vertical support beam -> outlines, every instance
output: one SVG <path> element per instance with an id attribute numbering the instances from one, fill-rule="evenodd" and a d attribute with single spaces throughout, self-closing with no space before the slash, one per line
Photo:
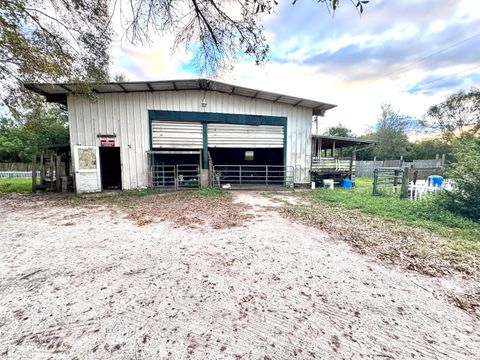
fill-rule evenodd
<path id="1" fill-rule="evenodd" d="M 355 146 L 354 144 L 353 149 L 351 156 L 349 170 L 349 178 L 350 180 L 354 180 L 353 171 L 353 164 L 355 160 L 356 162 L 356 144 Z"/>
<path id="2" fill-rule="evenodd" d="M 332 157 L 335 157 L 335 150 L 336 144 L 335 140 L 333 140 L 332 155 Z"/>
<path id="3" fill-rule="evenodd" d="M 322 157 L 322 140 L 320 137 L 318 147 L 318 151 L 317 155 L 319 159 L 320 158 Z"/>
<path id="4" fill-rule="evenodd" d="M 149 188 L 152 189 L 153 189 L 153 175 L 152 177 L 153 172 L 152 161 L 152 157 L 153 155 L 147 152 L 147 183 Z"/>
<path id="5" fill-rule="evenodd" d="M 441 161 L 441 167 L 444 167 L 445 166 L 446 158 L 446 154 L 442 154 Z"/>
<path id="6" fill-rule="evenodd" d="M 178 191 L 179 190 L 178 177 L 178 165 L 174 165 L 174 183 L 175 191 Z"/>
<path id="7" fill-rule="evenodd" d="M 208 127 L 207 123 L 204 123 L 202 124 L 203 128 L 203 167 L 204 169 L 208 169 L 209 168 L 208 153 Z"/>
<path id="8" fill-rule="evenodd" d="M 59 155 L 56 156 L 55 169 L 56 188 L 57 193 L 62 191 L 62 184 L 61 164 L 61 156 Z"/>
<path id="9" fill-rule="evenodd" d="M 266 185 L 268 188 L 269 183 L 268 185 L 268 171 L 269 173 L 268 164 L 266 167 Z"/>
<path id="10" fill-rule="evenodd" d="M 32 193 L 36 193 L 37 189 L 37 154 L 35 153 L 32 159 Z"/>

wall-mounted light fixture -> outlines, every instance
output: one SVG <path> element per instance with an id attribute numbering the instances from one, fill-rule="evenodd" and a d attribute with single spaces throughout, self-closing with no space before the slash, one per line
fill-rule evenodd
<path id="1" fill-rule="evenodd" d="M 206 108 L 207 104 L 205 97 L 202 99 L 201 106 L 204 108 Z"/>

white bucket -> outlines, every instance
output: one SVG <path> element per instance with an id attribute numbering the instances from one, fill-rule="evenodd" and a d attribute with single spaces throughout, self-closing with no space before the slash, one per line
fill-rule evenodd
<path id="1" fill-rule="evenodd" d="M 334 189 L 334 180 L 332 179 L 325 179 L 324 178 L 323 183 L 324 188 L 333 189 Z"/>

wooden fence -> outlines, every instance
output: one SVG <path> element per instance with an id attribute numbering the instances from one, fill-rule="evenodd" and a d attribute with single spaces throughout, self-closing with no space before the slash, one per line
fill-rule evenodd
<path id="1" fill-rule="evenodd" d="M 356 176 L 369 177 L 373 177 L 373 172 L 375 168 L 386 167 L 397 167 L 401 168 L 408 167 L 412 167 L 415 169 L 426 169 L 422 172 L 422 176 L 433 171 L 431 175 L 435 173 L 441 175 L 442 171 L 442 161 L 439 159 L 433 159 L 431 160 L 414 160 L 411 162 L 406 162 L 402 160 L 369 161 L 356 161 Z"/>
<path id="2" fill-rule="evenodd" d="M 32 164 L 30 163 L 1 163 L 0 161 L 0 171 L 8 172 L 25 171 L 31 171 L 32 169 Z"/>

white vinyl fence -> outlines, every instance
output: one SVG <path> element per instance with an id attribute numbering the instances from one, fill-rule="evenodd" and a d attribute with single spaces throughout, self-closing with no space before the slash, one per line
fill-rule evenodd
<path id="1" fill-rule="evenodd" d="M 409 195 L 409 199 L 413 201 L 421 200 L 425 198 L 431 194 L 434 193 L 440 192 L 444 190 L 452 190 L 452 182 L 448 179 L 444 179 L 442 186 L 433 186 L 427 183 L 429 182 L 424 180 L 418 180 L 415 185 L 410 181 L 408 189 Z"/>
<path id="2" fill-rule="evenodd" d="M 32 171 L 0 171 L 0 178 L 31 178 L 32 176 Z M 40 172 L 38 171 L 37 170 L 37 174 L 38 178 L 40 176 Z"/>

